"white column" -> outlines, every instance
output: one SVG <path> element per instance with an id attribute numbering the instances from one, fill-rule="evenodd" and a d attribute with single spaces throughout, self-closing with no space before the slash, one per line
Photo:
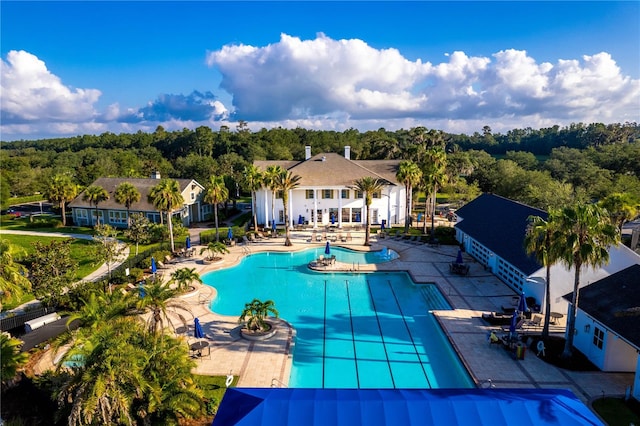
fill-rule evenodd
<path id="1" fill-rule="evenodd" d="M 289 215 L 289 221 L 288 225 L 289 229 L 292 229 L 294 225 L 293 222 L 293 209 L 293 190 L 290 190 L 289 193 L 289 201 L 288 199 L 289 205 L 288 209 Z"/>
<path id="2" fill-rule="evenodd" d="M 265 210 L 264 217 L 264 226 L 267 227 L 268 227 L 269 214 L 269 191 L 265 189 L 265 195 L 264 206 Z"/>
<path id="3" fill-rule="evenodd" d="M 318 197 L 318 190 L 316 189 L 314 189 L 314 201 L 313 205 L 314 211 L 313 210 L 314 223 L 313 228 L 316 229 L 317 229 L 317 220 L 318 222 L 317 213 L 318 207 L 317 203 Z"/>
<path id="4" fill-rule="evenodd" d="M 338 189 L 338 201 L 339 199 L 338 206 L 338 228 L 342 230 L 342 191 L 343 189 Z"/>

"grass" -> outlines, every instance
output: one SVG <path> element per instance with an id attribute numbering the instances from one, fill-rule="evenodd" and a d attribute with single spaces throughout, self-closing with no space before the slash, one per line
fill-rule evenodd
<path id="1" fill-rule="evenodd" d="M 92 241 L 86 240 L 74 239 L 71 244 L 71 257 L 78 262 L 78 269 L 76 275 L 79 280 L 97 269 L 100 265 L 94 263 L 92 250 L 87 249 L 94 243 Z M 2 239 L 7 240 L 11 244 L 19 247 L 23 250 L 27 257 L 34 253 L 35 250 L 32 243 L 38 241 L 47 244 L 52 241 L 59 241 L 61 237 L 50 237 L 23 235 L 3 234 Z"/>
<path id="2" fill-rule="evenodd" d="M 94 231 L 93 228 L 72 226 L 62 227 L 57 227 L 53 226 L 49 227 L 45 227 L 33 226 L 33 224 L 29 218 L 13 218 L 10 216 L 5 215 L 0 218 L 0 230 L 32 231 L 36 232 L 55 233 L 69 233 L 89 235 L 93 235 Z"/>
<path id="3" fill-rule="evenodd" d="M 637 400 L 631 399 L 628 402 L 621 398 L 604 397 L 606 398 L 600 398 L 592 402 L 593 409 L 611 426 L 625 426 L 633 424 L 640 424 L 640 404 Z"/>

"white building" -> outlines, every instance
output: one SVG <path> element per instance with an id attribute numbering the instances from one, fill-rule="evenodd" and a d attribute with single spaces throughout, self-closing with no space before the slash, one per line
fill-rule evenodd
<path id="1" fill-rule="evenodd" d="M 524 248 L 524 241 L 529 216 L 539 216 L 546 220 L 547 212 L 492 194 L 483 194 L 456 211 L 457 216 L 456 237 L 463 245 L 467 252 L 503 281 L 518 294 L 524 292 L 527 297 L 533 297 L 540 306 L 544 308 L 546 269 L 532 256 L 528 256 Z M 609 248 L 610 262 L 598 269 L 583 267 L 580 276 L 581 288 L 633 265 L 640 264 L 640 256 L 622 244 Z M 569 304 L 562 296 L 573 291 L 574 279 L 574 268 L 568 268 L 559 262 L 551 266 L 551 292 L 550 297 L 551 311 L 566 314 Z"/>
<path id="2" fill-rule="evenodd" d="M 265 171 L 269 166 L 278 165 L 300 177 L 299 186 L 290 191 L 288 211 L 291 226 L 302 224 L 318 227 L 333 225 L 339 228 L 364 225 L 366 220 L 366 205 L 362 194 L 353 189 L 354 181 L 364 177 L 371 177 L 381 180 L 384 184 L 382 191 L 373 195 L 371 207 L 371 224 L 403 224 L 406 210 L 405 186 L 397 182 L 396 175 L 400 160 L 350 160 L 350 147 L 346 145 L 344 156 L 333 153 L 323 153 L 311 156 L 311 147 L 306 146 L 304 161 L 255 161 L 254 165 L 261 171 Z M 267 227 L 272 225 L 273 215 L 276 223 L 283 225 L 285 220 L 282 194 L 277 194 L 273 202 L 272 191 L 268 188 L 263 188 L 256 193 L 256 205 L 252 207 L 256 213 L 258 224 Z"/>
<path id="3" fill-rule="evenodd" d="M 578 349 L 595 365 L 603 371 L 620 372 L 636 372 L 632 388 L 634 397 L 640 400 L 640 265 L 633 265 L 598 281 L 580 290 L 575 326 L 574 346 Z M 571 302 L 572 292 L 563 297 Z"/>

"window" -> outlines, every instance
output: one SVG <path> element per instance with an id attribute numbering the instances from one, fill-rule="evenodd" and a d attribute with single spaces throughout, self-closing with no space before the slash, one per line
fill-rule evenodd
<path id="1" fill-rule="evenodd" d="M 362 221 L 361 212 L 361 208 L 353 208 L 351 211 L 351 222 L 355 222 L 358 223 Z"/>
<path id="2" fill-rule="evenodd" d="M 604 340 L 604 331 L 597 327 L 594 327 L 593 344 L 599 348 L 600 349 L 602 349 Z"/>
<path id="3" fill-rule="evenodd" d="M 305 194 L 306 199 L 314 199 L 314 190 L 307 190 L 306 189 Z"/>
<path id="4" fill-rule="evenodd" d="M 350 190 L 346 189 L 342 189 L 341 192 L 341 198 L 344 199 L 349 199 L 350 197 Z"/>
<path id="5" fill-rule="evenodd" d="M 377 191 L 372 193 L 372 198 L 381 198 L 381 192 L 379 191 Z"/>
<path id="6" fill-rule="evenodd" d="M 191 192 L 190 195 L 191 201 L 194 201 L 195 199 L 195 192 Z"/>
<path id="7" fill-rule="evenodd" d="M 115 224 L 126 224 L 127 222 L 127 213 L 123 211 L 109 211 L 109 222 Z"/>
<path id="8" fill-rule="evenodd" d="M 333 190 L 329 189 L 325 189 L 323 190 L 322 191 L 322 198 L 325 199 L 333 199 Z"/>
<path id="9" fill-rule="evenodd" d="M 79 218 L 83 219 L 87 219 L 88 217 L 87 210 L 83 209 L 79 209 L 77 210 L 76 211 L 76 216 Z"/>
<path id="10" fill-rule="evenodd" d="M 342 208 L 342 220 L 341 220 L 343 223 L 348 222 L 350 222 L 350 209 L 348 208 Z"/>
<path id="11" fill-rule="evenodd" d="M 355 194 L 355 198 L 358 199 L 362 199 L 363 197 L 363 192 L 361 191 L 357 191 L 356 189 Z"/>
<path id="12" fill-rule="evenodd" d="M 284 223 L 285 221 L 284 214 L 284 210 L 279 210 L 278 213 L 278 222 L 280 223 Z"/>
<path id="13" fill-rule="evenodd" d="M 283 199 L 283 194 L 285 193 L 281 190 L 277 190 L 279 191 L 276 191 L 276 199 Z"/>

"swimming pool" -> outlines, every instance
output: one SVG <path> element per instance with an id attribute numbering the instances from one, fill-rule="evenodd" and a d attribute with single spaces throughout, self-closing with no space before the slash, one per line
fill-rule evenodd
<path id="1" fill-rule="evenodd" d="M 294 253 L 260 253 L 247 256 L 239 265 L 228 269 L 207 273 L 202 278 L 205 284 L 215 287 L 219 295 L 212 303 L 212 310 L 223 315 L 239 316 L 244 304 L 255 298 L 274 301 L 281 317 L 291 323 L 297 332 L 289 387 L 311 388 L 471 388 L 473 383 L 433 316 L 428 311 L 432 309 L 451 309 L 434 284 L 415 284 L 405 272 L 379 272 L 366 274 L 334 273 L 327 274 L 310 271 L 306 265 L 324 252 L 324 248 L 316 248 Z M 332 252 L 340 263 L 363 263 L 367 260 L 385 261 L 383 258 L 371 258 L 372 254 L 334 248 Z"/>

